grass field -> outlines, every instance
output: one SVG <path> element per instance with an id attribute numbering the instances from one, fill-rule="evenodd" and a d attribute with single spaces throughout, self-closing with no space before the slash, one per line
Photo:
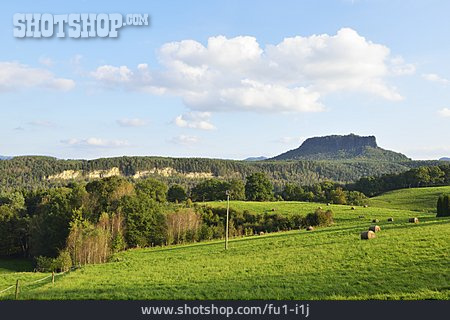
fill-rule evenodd
<path id="1" fill-rule="evenodd" d="M 370 199 L 370 204 L 375 207 L 394 208 L 428 212 L 436 212 L 437 198 L 443 194 L 450 194 L 450 186 L 445 186 L 439 187 L 416 188 L 397 190 L 385 193 L 385 194 Z"/>
<path id="2" fill-rule="evenodd" d="M 230 243 L 230 250 L 224 251 L 222 240 L 170 247 L 130 250 L 117 254 L 110 263 L 86 266 L 79 270 L 58 277 L 53 286 L 48 279 L 36 285 L 25 286 L 21 292 L 20 299 L 450 299 L 450 218 L 436 218 L 434 213 L 374 207 L 380 202 L 374 201 L 369 208 L 358 207 L 352 211 L 349 206 L 330 205 L 335 214 L 335 225 L 327 228 L 319 228 L 311 232 L 300 230 L 234 239 Z M 317 208 L 320 204 L 296 202 L 276 202 L 266 203 L 244 202 L 231 202 L 232 207 L 258 213 L 275 209 L 276 213 L 289 214 L 295 212 L 306 214 Z M 46 274 L 27 272 L 11 272 L 15 267 L 13 262 L 4 262 L 0 262 L 0 290 L 14 284 L 19 277 L 25 283 L 44 277 Z M 369 241 L 359 240 L 359 234 L 371 225 L 371 219 L 380 219 L 381 232 L 377 233 L 377 238 Z M 0 295 L 1 299 L 13 299 L 13 290 Z M 413 216 L 419 217 L 421 223 L 411 224 L 406 221 Z M 224 202 L 209 203 L 214 206 L 225 206 Z M 387 223 L 387 217 L 393 217 L 395 222 Z"/>

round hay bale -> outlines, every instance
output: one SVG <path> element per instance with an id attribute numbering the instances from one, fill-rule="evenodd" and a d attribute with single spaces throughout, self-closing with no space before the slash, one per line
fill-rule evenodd
<path id="1" fill-rule="evenodd" d="M 365 206 L 364 204 L 364 208 L 368 208 L 368 207 L 367 203 Z"/>
<path id="2" fill-rule="evenodd" d="M 264 235 L 265 234 L 262 230 L 259 234 L 260 235 Z"/>
<path id="3" fill-rule="evenodd" d="M 365 231 L 361 233 L 361 239 L 364 240 L 372 239 L 376 237 L 376 236 L 374 232 L 369 230 L 370 231 Z"/>
<path id="4" fill-rule="evenodd" d="M 386 220 L 389 222 L 394 222 L 394 218 L 391 217 Z"/>
<path id="5" fill-rule="evenodd" d="M 374 225 L 369 227 L 369 231 L 376 232 L 381 231 L 381 229 L 378 225 Z"/>
<path id="6" fill-rule="evenodd" d="M 351 208 L 351 210 L 355 210 L 356 209 L 353 205 Z"/>
<path id="7" fill-rule="evenodd" d="M 318 208 L 318 209 L 322 210 L 323 209 L 320 205 Z"/>
<path id="8" fill-rule="evenodd" d="M 313 231 L 314 229 L 314 227 L 310 226 L 309 226 L 305 229 L 308 231 Z"/>
<path id="9" fill-rule="evenodd" d="M 374 219 L 373 218 L 372 223 L 378 223 L 379 221 L 379 219 Z"/>
<path id="10" fill-rule="evenodd" d="M 330 206 L 332 204 L 328 203 L 327 202 L 327 206 Z"/>
<path id="11" fill-rule="evenodd" d="M 411 223 L 418 223 L 419 221 L 419 219 L 415 217 L 414 218 L 410 218 L 409 221 Z"/>

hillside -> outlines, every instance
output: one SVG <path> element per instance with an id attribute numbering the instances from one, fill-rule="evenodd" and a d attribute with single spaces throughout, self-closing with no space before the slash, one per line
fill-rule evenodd
<path id="1" fill-rule="evenodd" d="M 366 176 L 376 176 L 388 173 L 400 173 L 416 167 L 427 165 L 438 165 L 439 161 L 407 161 L 397 162 L 362 160 L 308 161 L 242 161 L 198 158 L 129 157 L 106 158 L 91 160 L 61 160 L 49 157 L 27 156 L 29 157 L 14 157 L 13 159 L 0 161 L 0 188 L 7 189 L 23 187 L 32 189 L 53 186 L 65 185 L 71 181 L 84 181 L 114 175 L 119 175 L 133 179 L 148 177 L 153 177 L 169 183 L 179 183 L 189 187 L 195 184 L 202 179 L 215 177 L 225 179 L 237 178 L 242 179 L 254 172 L 265 172 L 278 189 L 287 182 L 299 183 L 307 186 L 325 180 L 330 180 L 343 183 L 352 182 Z"/>
<path id="2" fill-rule="evenodd" d="M 450 220 L 446 218 L 437 218 L 433 215 L 402 210 L 369 207 L 352 210 L 347 206 L 331 205 L 331 209 L 335 212 L 335 225 L 310 232 L 299 230 L 233 239 L 228 252 L 223 250 L 223 241 L 213 241 L 188 245 L 131 250 L 117 254 L 110 263 L 91 265 L 57 278 L 54 286 L 49 279 L 34 285 L 24 285 L 20 294 L 21 299 L 231 299 L 396 299 L 449 299 L 450 272 L 447 253 L 450 230 Z M 272 211 L 287 214 L 299 212 L 308 213 L 320 204 L 296 202 L 286 203 L 280 202 L 258 203 L 232 202 L 231 207 L 245 208 L 254 213 Z M 42 278 L 49 274 L 26 272 L 11 273 L 11 262 L 0 278 L 0 289 L 6 288 L 19 279 L 25 284 Z M 378 218 L 382 229 L 372 241 L 361 241 L 358 236 L 362 230 L 366 230 L 373 218 Z M 419 216 L 420 224 L 411 224 L 406 221 L 410 216 Z M 12 299 L 14 290 L 1 295 L 0 299 Z M 394 223 L 387 223 L 388 216 L 396 219 Z M 411 274 L 417 275 L 412 282 Z"/>
<path id="3" fill-rule="evenodd" d="M 360 159 L 397 162 L 402 161 L 408 161 L 411 159 L 400 153 L 383 149 L 378 147 L 375 136 L 369 136 L 365 137 L 352 134 L 343 136 L 335 135 L 320 137 L 315 137 L 305 140 L 299 148 L 287 152 L 279 155 L 270 160 L 325 160 Z"/>
<path id="4" fill-rule="evenodd" d="M 445 186 L 441 187 L 414 188 L 404 189 L 387 192 L 379 196 L 370 199 L 370 205 L 378 207 L 398 209 L 404 209 L 417 211 L 436 212 L 436 206 L 438 197 L 443 194 L 450 194 L 450 186 Z"/>

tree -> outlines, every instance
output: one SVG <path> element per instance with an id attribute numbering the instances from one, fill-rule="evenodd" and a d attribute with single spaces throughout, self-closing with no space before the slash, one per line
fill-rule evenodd
<path id="1" fill-rule="evenodd" d="M 448 195 L 444 196 L 440 196 L 438 199 L 437 206 L 437 217 L 441 217 L 450 216 L 450 196 Z"/>
<path id="2" fill-rule="evenodd" d="M 266 201 L 273 200 L 273 185 L 264 173 L 259 172 L 251 175 L 247 177 L 247 181 L 245 187 L 245 191 L 246 199 L 250 201 Z"/>
<path id="3" fill-rule="evenodd" d="M 444 208 L 444 198 L 442 195 L 438 197 L 437 204 L 437 217 L 441 217 L 444 216 L 445 211 Z"/>
<path id="4" fill-rule="evenodd" d="M 166 197 L 168 190 L 166 184 L 162 182 L 152 178 L 148 178 L 138 182 L 135 187 L 136 193 L 144 196 L 154 200 L 158 202 L 163 203 L 167 201 Z"/>
<path id="5" fill-rule="evenodd" d="M 139 246 L 143 247 L 155 245 L 160 245 L 166 242 L 166 221 L 160 204 L 153 199 L 140 195 L 142 196 L 128 196 L 123 199 L 119 210 L 125 216 L 126 229 L 125 238 L 128 246 L 133 247 Z"/>
<path id="6" fill-rule="evenodd" d="M 242 180 L 238 179 L 233 179 L 227 182 L 227 184 L 226 189 L 229 190 L 231 198 L 234 200 L 245 200 L 245 186 Z"/>
<path id="7" fill-rule="evenodd" d="M 187 195 L 186 191 L 181 185 L 175 184 L 176 185 L 172 185 L 168 190 L 167 200 L 171 202 L 177 202 L 179 203 L 186 200 L 187 199 Z"/>
<path id="8" fill-rule="evenodd" d="M 330 194 L 331 196 L 331 201 L 335 204 L 346 204 L 347 202 L 346 194 L 341 187 L 339 187 L 334 190 L 332 190 Z"/>
<path id="9" fill-rule="evenodd" d="M 193 188 L 191 192 L 191 196 L 194 201 L 207 201 L 226 200 L 226 191 L 230 185 L 225 181 L 217 179 L 208 179 L 199 183 Z"/>

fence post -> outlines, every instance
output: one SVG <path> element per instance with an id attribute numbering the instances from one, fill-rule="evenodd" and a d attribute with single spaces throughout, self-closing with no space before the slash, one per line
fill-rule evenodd
<path id="1" fill-rule="evenodd" d="M 55 280 L 55 274 L 53 270 L 52 272 L 52 284 L 54 284 Z"/>
<path id="2" fill-rule="evenodd" d="M 19 279 L 16 280 L 15 296 L 15 300 L 18 300 L 19 292 L 20 292 L 20 288 Z"/>

